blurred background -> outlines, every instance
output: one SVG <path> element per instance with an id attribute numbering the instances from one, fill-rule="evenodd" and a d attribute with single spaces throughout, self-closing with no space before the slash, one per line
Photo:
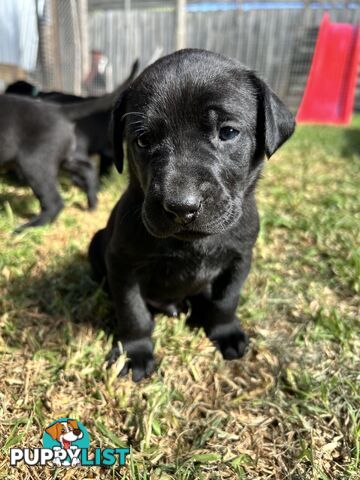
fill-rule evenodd
<path id="1" fill-rule="evenodd" d="M 19 79 L 29 80 L 42 90 L 57 90 L 81 95 L 98 95 L 112 90 L 128 75 L 133 61 L 138 57 L 142 68 L 158 57 L 184 47 L 204 48 L 233 57 L 260 73 L 293 111 L 297 110 L 305 88 L 321 19 L 325 11 L 329 12 L 331 21 L 358 24 L 360 20 L 360 3 L 355 1 L 329 0 L 304 1 L 264 0 L 187 0 L 111 0 L 0 0 L 0 92 L 8 84 Z M 356 110 L 360 110 L 360 86 L 358 82 L 355 104 Z"/>

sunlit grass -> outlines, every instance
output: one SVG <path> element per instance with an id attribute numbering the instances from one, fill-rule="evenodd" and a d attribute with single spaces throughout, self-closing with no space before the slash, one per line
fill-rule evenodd
<path id="1" fill-rule="evenodd" d="M 228 478 L 259 479 L 357 479 L 360 466 L 360 331 L 359 316 L 360 264 L 359 235 L 360 117 L 348 128 L 304 126 L 298 128 L 294 137 L 267 165 L 257 193 L 262 226 L 254 257 L 254 263 L 239 306 L 239 315 L 252 340 L 248 354 L 241 361 L 225 362 L 201 332 L 190 333 L 183 319 L 158 318 L 154 334 L 158 369 L 150 380 L 135 385 L 128 379 L 117 379 L 115 370 L 104 370 L 104 358 L 112 343 L 107 330 L 114 311 L 105 295 L 91 279 L 85 252 L 92 234 L 106 223 L 110 210 L 126 184 L 126 179 L 114 174 L 101 188 L 99 208 L 94 214 L 85 211 L 85 195 L 66 181 L 61 188 L 66 207 L 55 224 L 13 236 L 11 231 L 39 208 L 29 189 L 4 180 L 0 186 L 0 447 L 0 478 L 51 478 L 211 479 Z M 40 446 L 43 428 L 55 418 L 72 415 L 89 428 L 93 446 L 133 446 L 126 470 L 102 470 L 84 467 L 70 472 L 22 466 L 15 470 L 9 466 L 8 449 L 12 446 Z"/>

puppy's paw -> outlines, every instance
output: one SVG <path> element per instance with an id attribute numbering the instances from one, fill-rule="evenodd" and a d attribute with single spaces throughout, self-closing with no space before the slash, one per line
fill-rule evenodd
<path id="1" fill-rule="evenodd" d="M 248 336 L 246 334 L 241 328 L 237 319 L 237 321 L 230 324 L 218 325 L 211 330 L 208 334 L 209 339 L 213 342 L 217 349 L 221 351 L 224 359 L 229 360 L 240 358 L 244 355 L 249 342 Z"/>
<path id="2" fill-rule="evenodd" d="M 118 375 L 121 377 L 126 375 L 131 368 L 132 372 L 132 380 L 137 382 L 151 375 L 155 369 L 155 360 L 153 354 L 153 344 L 150 338 L 136 340 L 125 342 L 123 344 L 124 351 L 127 353 L 128 360 Z M 120 354 L 119 347 L 114 347 L 107 357 L 108 367 L 115 363 Z"/>

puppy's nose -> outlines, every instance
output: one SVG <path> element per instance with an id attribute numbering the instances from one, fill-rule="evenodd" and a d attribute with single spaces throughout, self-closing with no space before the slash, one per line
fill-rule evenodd
<path id="1" fill-rule="evenodd" d="M 81 430 L 79 429 L 74 429 L 73 431 L 74 435 L 79 436 L 81 434 Z"/>
<path id="2" fill-rule="evenodd" d="M 180 198 L 175 199 L 175 198 L 167 200 L 163 202 L 163 208 L 172 219 L 174 222 L 184 225 L 188 224 L 195 220 L 198 215 L 199 211 L 201 207 L 201 202 L 199 198 L 194 195 L 188 195 L 188 196 Z"/>

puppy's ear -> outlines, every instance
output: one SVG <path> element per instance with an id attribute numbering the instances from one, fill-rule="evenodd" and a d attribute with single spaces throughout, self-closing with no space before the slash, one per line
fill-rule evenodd
<path id="1" fill-rule="evenodd" d="M 78 425 L 76 420 L 70 419 L 68 419 L 67 422 L 69 425 L 73 427 L 73 429 L 79 429 Z"/>
<path id="2" fill-rule="evenodd" d="M 120 174 L 123 170 L 123 161 L 124 157 L 123 146 L 123 138 L 125 121 L 123 117 L 125 113 L 126 107 L 126 102 L 127 92 L 123 91 L 119 97 L 115 105 L 113 110 L 112 115 L 110 126 L 110 130 L 112 139 L 113 151 L 114 162 L 117 169 Z"/>
<path id="3" fill-rule="evenodd" d="M 58 422 L 48 427 L 45 431 L 50 435 L 53 440 L 58 440 L 60 435 L 60 432 L 62 427 L 60 423 Z"/>
<path id="4" fill-rule="evenodd" d="M 258 128 L 263 131 L 259 132 L 263 140 L 265 149 L 265 154 L 269 159 L 275 152 L 293 133 L 295 129 L 295 120 L 293 115 L 285 105 L 263 80 L 256 77 L 256 81 L 258 88 L 259 95 L 258 114 Z"/>

